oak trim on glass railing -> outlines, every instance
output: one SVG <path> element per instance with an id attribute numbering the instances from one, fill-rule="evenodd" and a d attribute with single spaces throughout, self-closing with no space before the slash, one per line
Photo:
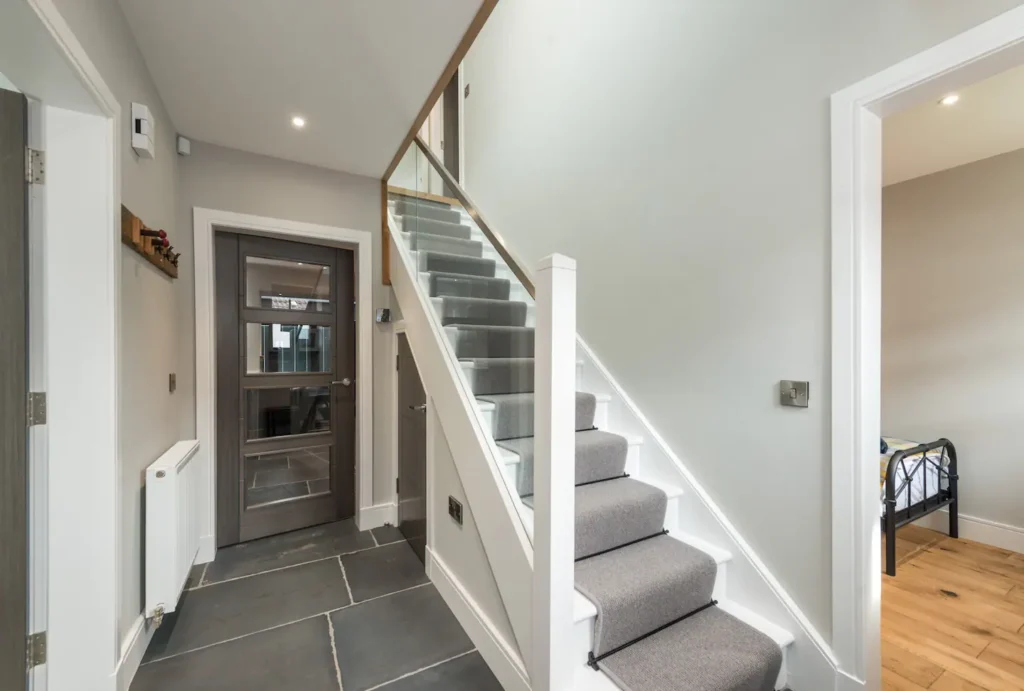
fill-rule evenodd
<path id="1" fill-rule="evenodd" d="M 529 273 L 512 253 L 501 236 L 493 230 L 492 226 L 486 222 L 478 208 L 433 151 L 420 137 L 416 136 L 413 141 L 445 183 L 446 189 L 450 191 L 488 239 L 516 277 L 526 289 L 531 297 L 536 297 L 535 287 L 532 278 Z"/>
<path id="2" fill-rule="evenodd" d="M 386 183 L 397 168 L 403 156 L 434 106 L 439 99 L 495 7 L 499 0 L 483 0 L 479 9 L 467 29 L 434 87 L 429 94 L 381 179 L 382 183 L 382 282 L 386 285 L 390 285 L 390 241 L 387 229 L 387 206 Z"/>

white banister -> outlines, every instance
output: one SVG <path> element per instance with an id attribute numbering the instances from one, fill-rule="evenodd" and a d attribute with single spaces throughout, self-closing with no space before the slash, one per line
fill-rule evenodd
<path id="1" fill-rule="evenodd" d="M 534 521 L 533 646 L 531 684 L 533 691 L 570 691 L 577 661 L 569 653 L 573 648 L 574 544 L 575 527 L 574 494 L 575 478 L 576 266 L 575 260 L 555 253 L 542 260 L 536 275 Z"/>

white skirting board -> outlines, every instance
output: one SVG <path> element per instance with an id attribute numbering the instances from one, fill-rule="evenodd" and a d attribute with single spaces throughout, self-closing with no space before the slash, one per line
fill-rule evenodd
<path id="1" fill-rule="evenodd" d="M 961 513 L 959 517 L 959 534 L 961 538 L 1020 553 L 1024 553 L 1024 529 L 979 518 L 965 515 Z M 919 526 L 932 529 L 948 535 L 949 523 L 948 510 L 943 509 L 914 522 Z"/>
<path id="2" fill-rule="evenodd" d="M 128 691 L 156 629 L 141 613 L 129 631 L 122 646 L 121 654 L 116 671 L 116 691 Z"/>
<path id="3" fill-rule="evenodd" d="M 360 509 L 356 517 L 357 526 L 360 531 L 364 531 L 381 527 L 387 524 L 395 525 L 397 521 L 397 511 L 396 504 L 391 502 L 374 505 Z"/>
<path id="4" fill-rule="evenodd" d="M 483 658 L 506 691 L 531 691 L 524 663 L 513 646 L 503 638 L 483 611 L 444 562 L 435 555 L 431 548 L 426 548 L 426 564 L 427 574 Z"/>

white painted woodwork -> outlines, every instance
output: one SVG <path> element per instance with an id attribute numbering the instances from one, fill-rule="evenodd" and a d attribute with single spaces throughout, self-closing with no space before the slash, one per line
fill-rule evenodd
<path id="1" fill-rule="evenodd" d="M 555 254 L 542 259 L 536 275 L 537 314 L 535 340 L 534 501 L 533 664 L 530 677 L 534 691 L 566 691 L 572 688 L 574 671 L 572 661 L 560 652 L 571 648 L 573 636 L 575 508 L 575 464 L 567 461 L 575 458 L 576 266 L 574 259 Z"/>

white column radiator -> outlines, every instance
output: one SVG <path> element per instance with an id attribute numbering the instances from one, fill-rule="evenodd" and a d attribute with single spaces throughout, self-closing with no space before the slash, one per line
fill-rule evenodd
<path id="1" fill-rule="evenodd" d="M 196 439 L 178 442 L 146 469 L 145 583 L 145 617 L 156 620 L 158 626 L 164 615 L 174 612 L 198 552 L 200 537 L 200 502 L 204 496 L 200 464 L 195 457 L 200 444 Z"/>

